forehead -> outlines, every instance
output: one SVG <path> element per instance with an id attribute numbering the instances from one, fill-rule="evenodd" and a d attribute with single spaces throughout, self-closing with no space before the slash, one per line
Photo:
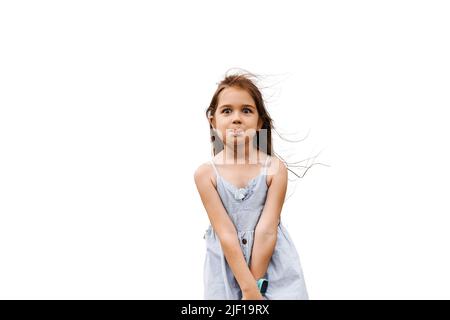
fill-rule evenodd
<path id="1" fill-rule="evenodd" d="M 233 105 L 239 105 L 244 104 L 255 105 L 255 103 L 253 99 L 249 93 L 246 90 L 238 88 L 231 87 L 227 88 L 226 88 L 220 92 L 218 99 L 218 104 L 219 108 L 220 106 L 226 104 Z"/>

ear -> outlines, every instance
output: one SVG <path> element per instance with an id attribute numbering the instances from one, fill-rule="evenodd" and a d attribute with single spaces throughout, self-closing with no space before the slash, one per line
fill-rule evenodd
<path id="1" fill-rule="evenodd" d="M 216 127 L 215 122 L 214 116 L 209 116 L 208 118 L 210 125 L 214 128 Z"/>
<path id="2" fill-rule="evenodd" d="M 257 124 L 258 131 L 262 129 L 263 124 L 263 120 L 260 116 L 258 120 L 258 126 Z"/>

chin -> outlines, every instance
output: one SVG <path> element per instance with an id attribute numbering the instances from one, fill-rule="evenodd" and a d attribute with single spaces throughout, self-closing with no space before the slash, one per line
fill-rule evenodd
<path id="1" fill-rule="evenodd" d="M 238 146 L 245 145 L 247 140 L 247 144 L 249 142 L 248 137 L 243 136 L 241 137 L 229 137 L 226 142 L 227 145 L 231 147 L 236 145 Z"/>

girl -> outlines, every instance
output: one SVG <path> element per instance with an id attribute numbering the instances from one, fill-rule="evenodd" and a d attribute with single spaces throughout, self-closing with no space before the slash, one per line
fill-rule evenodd
<path id="1" fill-rule="evenodd" d="M 271 134 L 272 120 L 265 108 L 261 92 L 249 77 L 244 74 L 227 75 L 219 84 L 206 113 L 210 126 L 214 158 L 208 163 L 202 164 L 195 172 L 194 177 L 197 188 L 211 224 L 204 236 L 207 251 L 204 266 L 204 299 L 246 300 L 279 299 L 309 299 L 297 251 L 287 231 L 281 223 L 280 216 L 287 189 L 287 166 L 273 154 Z"/>

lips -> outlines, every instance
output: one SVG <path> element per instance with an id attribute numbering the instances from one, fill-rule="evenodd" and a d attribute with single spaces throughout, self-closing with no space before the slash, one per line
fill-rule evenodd
<path id="1" fill-rule="evenodd" d="M 240 129 L 234 129 L 230 130 L 231 135 L 236 136 L 240 136 L 244 134 L 244 130 Z"/>

